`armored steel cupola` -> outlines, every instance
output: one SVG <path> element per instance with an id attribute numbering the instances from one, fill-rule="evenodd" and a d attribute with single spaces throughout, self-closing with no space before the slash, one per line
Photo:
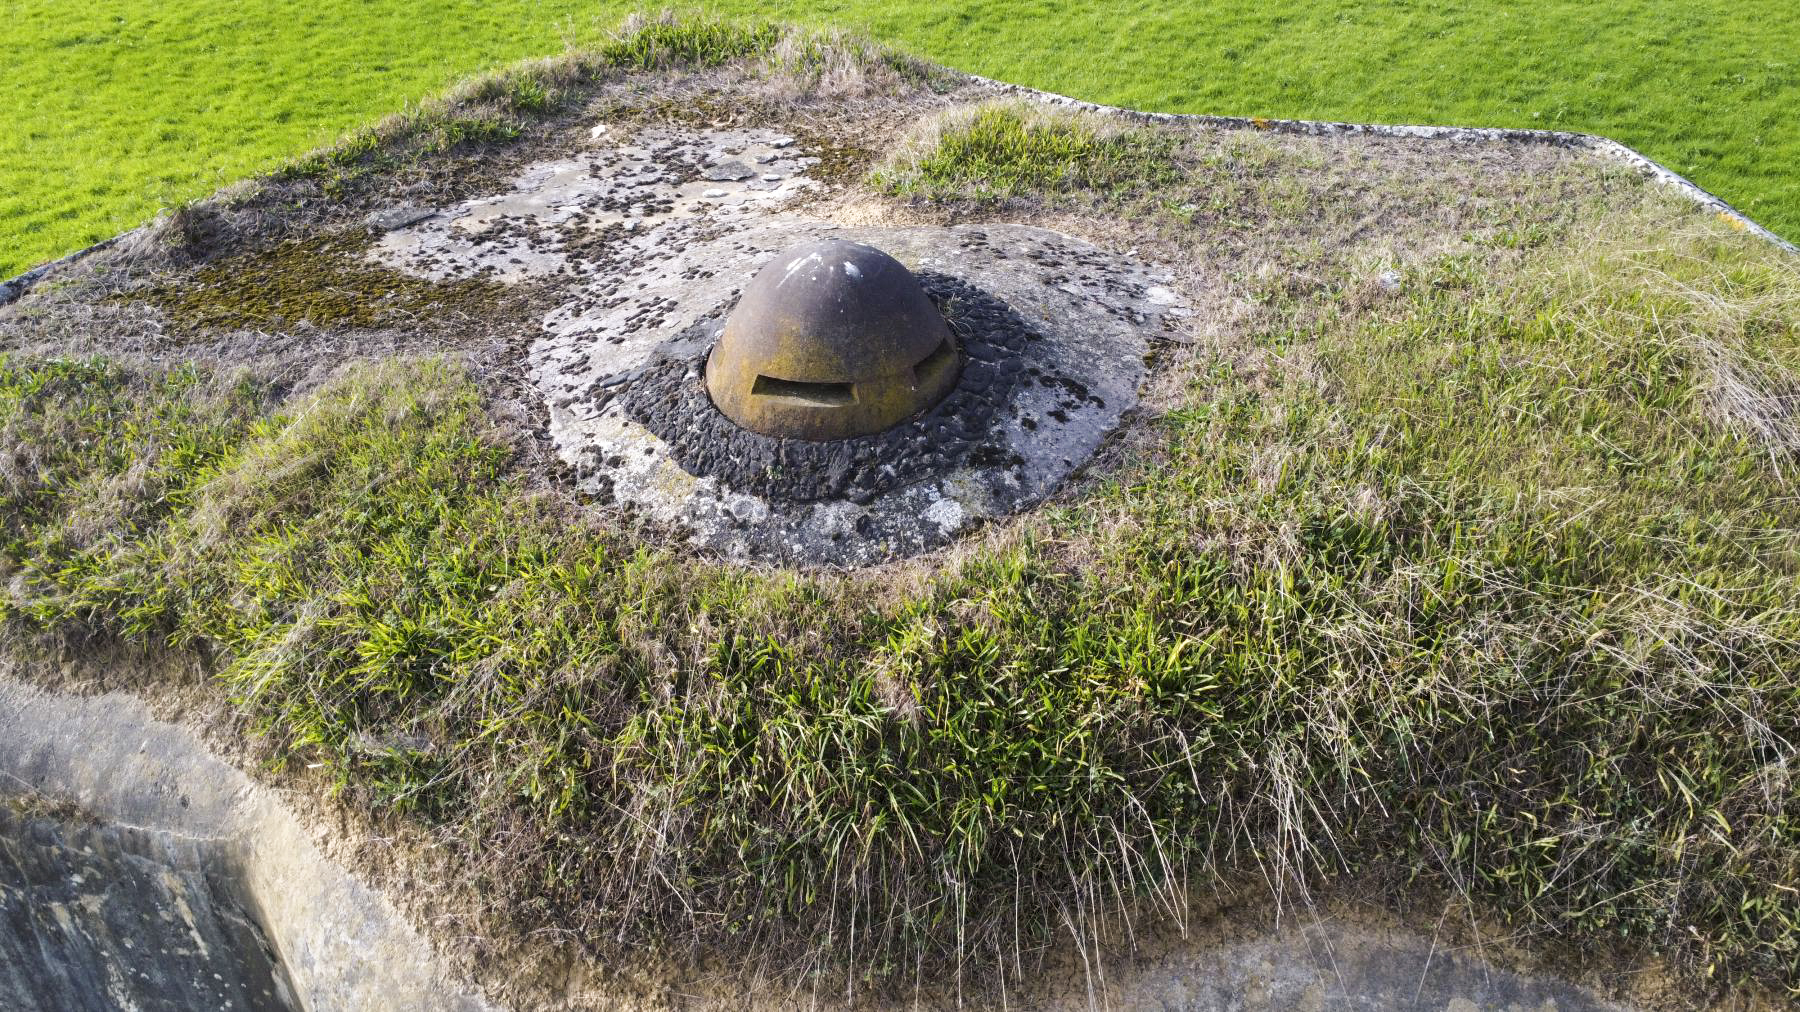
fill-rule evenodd
<path id="1" fill-rule="evenodd" d="M 934 405 L 955 386 L 961 366 L 955 340 L 945 320 L 909 270 L 886 252 L 838 238 L 798 244 L 773 258 L 748 284 L 709 356 L 706 371 L 707 390 L 718 409 L 739 426 L 767 435 L 817 441 L 852 438 L 885 430 Z"/>

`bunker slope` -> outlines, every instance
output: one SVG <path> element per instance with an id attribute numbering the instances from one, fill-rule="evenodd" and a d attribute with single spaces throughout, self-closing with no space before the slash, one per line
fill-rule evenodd
<path id="1" fill-rule="evenodd" d="M 1766 472 L 1785 450 L 1785 378 L 1738 341 L 1788 333 L 1734 301 L 1657 293 L 1655 335 L 1631 330 L 1644 280 L 1716 263 L 1780 310 L 1780 274 L 1716 205 L 1678 206 L 1641 166 L 1565 137 L 1160 118 L 1078 107 L 968 79 L 816 94 L 735 64 L 692 75 L 599 73 L 566 105 L 509 107 L 531 76 L 482 85 L 477 106 L 426 110 L 387 133 L 48 271 L 0 316 L 8 422 L 39 439 L 5 462 L 22 534 L 5 546 L 8 614 L 55 647 L 103 635 L 187 657 L 228 692 L 243 755 L 284 758 L 308 792 L 345 784 L 346 826 L 320 831 L 214 759 L 223 811 L 198 830 L 167 777 L 130 749 L 175 734 L 129 700 L 6 689 L 0 768 L 122 833 L 190 831 L 246 852 L 220 862 L 300 1003 L 377 1008 L 387 993 L 520 1009 L 876 1005 L 1020 1004 L 1026 1006 L 1609 1008 L 1541 967 L 1659 1010 L 1692 1006 L 1637 989 L 1644 959 L 1743 976 L 1780 963 L 1781 841 L 1749 863 L 1712 826 L 1772 834 L 1783 817 L 1785 598 L 1753 566 L 1784 564 Z M 779 248 L 827 234 L 871 242 L 1018 315 L 1028 329 L 1018 379 L 963 457 L 824 497 L 783 474 L 748 495 L 678 428 L 709 405 L 675 396 L 745 278 Z M 1732 561 L 1710 575 L 1765 596 L 1700 612 L 1592 608 L 1648 596 L 1700 554 L 1633 524 L 1656 478 L 1696 463 L 1714 478 L 1687 508 Z M 1382 912 L 1293 901 L 1290 881 L 1373 869 Z M 1707 784 L 1758 786 L 1683 809 L 1666 792 L 1693 782 L 1692 750 L 1646 748 L 1637 728 L 1710 743 Z M 369 855 L 386 820 L 432 845 L 434 861 Z M 1243 900 L 1226 872 L 1255 879 L 1255 898 L 1220 920 L 1185 916 L 1215 888 Z M 852 953 L 840 943 L 844 914 L 908 928 Z M 1639 943 L 1616 962 L 1556 954 L 1626 933 Z M 1725 727 L 1718 699 L 1767 723 Z M 977 157 L 931 160 L 972 136 Z M 1671 235 L 1667 260 L 1633 243 Z M 387 905 L 357 878 L 401 889 Z M 1624 443 L 1587 438 L 1600 417 Z"/>
<path id="2" fill-rule="evenodd" d="M 68 1012 L 108 1012 L 129 1000 L 145 1010 L 182 1008 L 191 1000 L 248 1001 L 244 1007 L 282 1012 L 485 1012 L 498 1009 L 434 961 L 429 947 L 384 899 L 328 859 L 278 796 L 214 756 L 188 729 L 152 718 L 141 701 L 128 694 L 73 696 L 35 689 L 0 672 L 0 797 L 73 802 L 94 823 L 65 825 L 0 812 L 0 951 L 18 956 L 0 967 L 0 998 L 19 1008 L 55 1006 Z M 1299 921 L 1281 930 L 1238 938 L 1216 934 L 1169 946 L 1154 960 L 1124 960 L 1090 975 L 1068 964 L 1012 997 L 1024 1007 L 1071 1010 L 1089 1007 L 1278 1010 L 1307 1007 L 1586 1012 L 1619 1009 L 1574 986 L 1500 970 L 1475 951 L 1448 949 L 1405 931 L 1368 922 Z M 779 994 L 731 991 L 715 981 L 695 988 L 716 990 L 705 1007 L 787 1008 Z M 160 928 L 139 932 L 131 919 L 167 922 L 190 949 L 173 952 L 133 949 L 171 934 Z M 623 994 L 607 999 L 606 1008 L 664 1007 Z"/>

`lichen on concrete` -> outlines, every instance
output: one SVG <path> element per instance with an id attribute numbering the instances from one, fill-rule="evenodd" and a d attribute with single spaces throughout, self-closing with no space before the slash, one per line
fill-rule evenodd
<path id="1" fill-rule="evenodd" d="M 458 205 L 388 232 L 373 253 L 383 262 L 432 278 L 554 279 L 566 296 L 544 319 L 529 352 L 529 372 L 548 405 L 550 440 L 585 490 L 730 558 L 808 565 L 865 565 L 940 547 L 987 519 L 1005 516 L 1039 503 L 1073 474 L 1135 405 L 1151 338 L 1175 326 L 1187 312 L 1155 269 L 1050 230 L 1020 226 L 848 228 L 796 212 L 791 203 L 817 185 L 806 173 L 816 160 L 789 136 L 765 130 L 709 131 L 656 127 L 618 138 L 596 126 L 591 151 L 530 167 L 507 192 Z M 884 482 L 873 459 L 845 463 L 869 472 L 854 481 L 750 480 L 761 458 L 811 460 L 817 453 L 756 450 L 759 460 L 708 461 L 666 416 L 653 429 L 643 424 L 642 397 L 626 396 L 640 383 L 656 384 L 658 394 L 697 358 L 750 277 L 776 252 L 803 241 L 827 236 L 867 243 L 920 270 L 998 301 L 1035 338 L 1003 351 L 975 342 L 988 359 L 975 379 L 1006 377 L 1005 398 L 978 417 L 938 419 L 947 437 L 940 447 L 927 432 L 913 452 L 934 455 L 923 467 L 895 460 Z M 698 401 L 675 399 L 667 409 L 709 420 Z"/>
<path id="2" fill-rule="evenodd" d="M 603 280 L 606 267 L 647 256 L 700 233 L 704 227 L 722 225 L 778 204 L 815 185 L 803 172 L 815 159 L 795 149 L 794 137 L 773 130 L 689 131 L 664 127 L 645 128 L 614 142 L 614 128 L 600 123 L 589 134 L 591 149 L 528 167 L 507 191 L 444 208 L 386 233 L 376 245 L 379 260 L 437 279 L 479 276 L 504 281 L 576 273 L 590 285 Z M 563 322 L 578 326 L 579 316 Z"/>

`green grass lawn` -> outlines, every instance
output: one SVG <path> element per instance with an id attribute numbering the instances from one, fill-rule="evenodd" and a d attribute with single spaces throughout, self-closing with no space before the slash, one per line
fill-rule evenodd
<path id="1" fill-rule="evenodd" d="M 1605 133 L 1692 177 L 1780 233 L 1800 236 L 1800 121 L 1800 7 L 1787 0 L 1649 0 L 1431 3 L 1403 0 L 1307 4 L 1292 0 L 1217 0 L 1203 5 L 1135 2 L 760 3 L 731 0 L 710 9 L 856 27 L 957 68 L 1085 98 L 1146 109 L 1267 116 L 1556 128 Z M 353 5 L 260 0 L 223 5 L 190 0 L 117 0 L 92 6 L 25 0 L 7 14 L 10 57 L 0 74 L 10 114 L 0 137 L 0 276 L 115 233 L 170 205 L 271 166 L 473 71 L 589 39 L 615 24 L 633 5 L 569 0 L 368 0 Z"/>

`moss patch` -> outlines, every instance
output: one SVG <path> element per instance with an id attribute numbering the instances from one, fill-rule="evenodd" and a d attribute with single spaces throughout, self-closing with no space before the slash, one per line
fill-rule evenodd
<path id="1" fill-rule="evenodd" d="M 180 330 L 270 329 L 304 323 L 323 328 L 370 328 L 404 324 L 453 312 L 482 313 L 492 309 L 504 290 L 500 283 L 477 279 L 438 281 L 420 279 L 371 263 L 362 256 L 371 243 L 368 235 L 340 233 L 283 242 L 270 248 L 237 255 L 203 268 L 187 277 L 119 297 L 149 301 L 161 309 Z"/>

